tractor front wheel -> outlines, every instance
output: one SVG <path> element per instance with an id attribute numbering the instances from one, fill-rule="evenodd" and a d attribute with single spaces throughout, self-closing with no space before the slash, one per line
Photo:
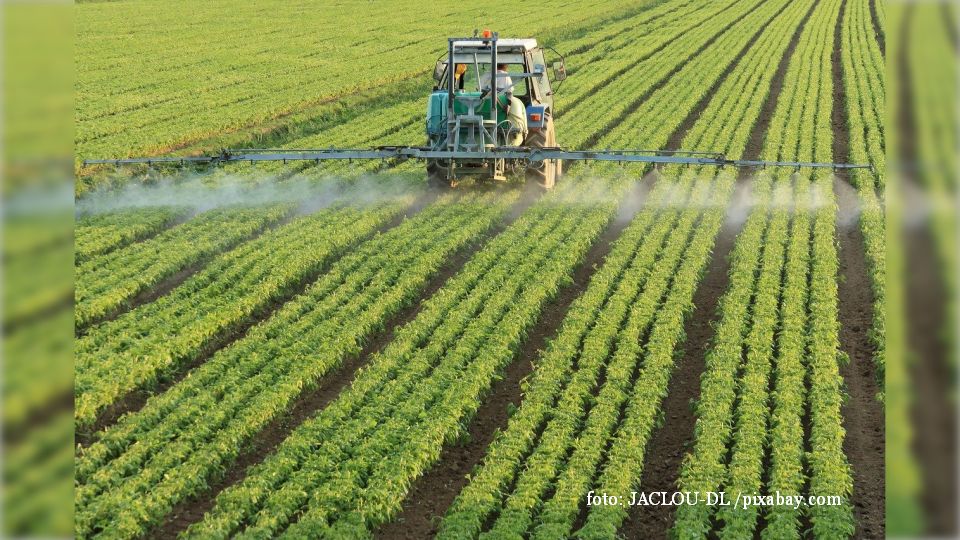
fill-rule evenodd
<path id="1" fill-rule="evenodd" d="M 560 164 L 558 160 L 544 160 L 540 166 L 530 167 L 527 169 L 526 176 L 528 182 L 533 183 L 544 189 L 548 190 L 553 188 L 560 171 Z M 555 128 L 552 118 L 548 116 L 545 127 L 538 131 L 533 132 L 527 137 L 526 146 L 533 148 L 555 147 L 557 144 Z"/>

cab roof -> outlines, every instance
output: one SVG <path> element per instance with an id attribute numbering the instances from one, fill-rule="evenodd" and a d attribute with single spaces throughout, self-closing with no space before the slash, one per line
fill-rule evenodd
<path id="1" fill-rule="evenodd" d="M 537 41 L 533 38 L 501 38 L 497 40 L 498 51 L 506 49 L 508 50 L 529 51 L 537 48 Z M 454 47 L 469 47 L 479 45 L 475 42 L 471 41 L 454 41 Z"/>

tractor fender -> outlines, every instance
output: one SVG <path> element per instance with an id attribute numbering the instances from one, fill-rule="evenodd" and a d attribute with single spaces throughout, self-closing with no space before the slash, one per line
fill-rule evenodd
<path id="1" fill-rule="evenodd" d="M 547 117 L 550 113 L 550 109 L 549 105 L 543 104 L 532 104 L 526 108 L 527 120 L 527 128 L 529 132 L 539 131 L 547 126 Z"/>

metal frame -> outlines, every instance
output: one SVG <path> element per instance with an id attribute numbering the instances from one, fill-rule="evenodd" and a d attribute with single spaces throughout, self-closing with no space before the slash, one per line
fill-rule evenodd
<path id="1" fill-rule="evenodd" d="M 719 153 L 689 151 L 633 150 L 571 151 L 557 147 L 537 148 L 497 147 L 482 151 L 439 150 L 428 147 L 398 146 L 385 146 L 368 149 L 322 149 L 300 150 L 274 149 L 240 149 L 224 150 L 219 154 L 204 156 L 180 157 L 159 157 L 85 160 L 83 165 L 182 164 L 214 164 L 234 162 L 268 162 L 350 160 L 431 159 L 454 160 L 462 159 L 482 161 L 495 160 L 518 160 L 534 166 L 545 160 L 614 162 L 619 163 L 646 163 L 659 164 L 752 167 L 828 168 L 841 170 L 850 169 L 874 169 L 871 164 L 826 163 L 810 162 L 747 160 L 730 159 Z"/>
<path id="2" fill-rule="evenodd" d="M 464 165 L 493 165 L 489 175 L 495 179 L 505 179 L 506 162 L 501 158 L 490 154 L 488 150 L 496 147 L 498 78 L 496 74 L 498 33 L 494 32 L 488 37 L 448 37 L 447 72 L 447 134 L 445 144 L 446 150 L 430 149 L 450 156 L 471 155 L 479 156 L 481 162 L 465 163 L 458 163 L 452 160 L 457 158 L 440 158 L 448 159 L 447 176 L 448 180 L 455 180 L 457 176 L 457 167 Z M 481 49 L 490 48 L 490 82 L 489 96 L 481 94 L 477 102 L 456 94 L 456 52 L 458 46 L 462 46 L 466 43 L 478 43 Z M 489 118 L 477 113 L 476 109 L 481 106 L 486 99 L 490 99 Z M 458 100 L 469 108 L 467 114 L 455 115 L 455 105 Z M 474 66 L 477 71 L 477 79 L 480 80 L 479 61 L 474 53 Z M 383 159 L 399 158 L 408 159 L 413 156 L 389 156 Z"/>

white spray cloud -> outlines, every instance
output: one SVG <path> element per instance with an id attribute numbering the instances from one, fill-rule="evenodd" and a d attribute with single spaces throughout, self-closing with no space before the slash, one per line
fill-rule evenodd
<path id="1" fill-rule="evenodd" d="M 122 188 L 95 191 L 77 200 L 74 208 L 78 215 L 84 215 L 155 206 L 185 207 L 197 212 L 233 205 L 263 205 L 279 203 L 295 203 L 304 213 L 335 204 L 353 204 L 362 205 L 415 196 L 423 190 L 406 176 L 389 174 L 371 174 L 353 178 L 332 177 L 321 179 L 295 176 L 282 180 L 271 180 L 259 182 L 229 177 L 220 178 L 216 184 L 203 182 L 200 177 L 163 179 L 147 184 L 131 182 Z"/>

